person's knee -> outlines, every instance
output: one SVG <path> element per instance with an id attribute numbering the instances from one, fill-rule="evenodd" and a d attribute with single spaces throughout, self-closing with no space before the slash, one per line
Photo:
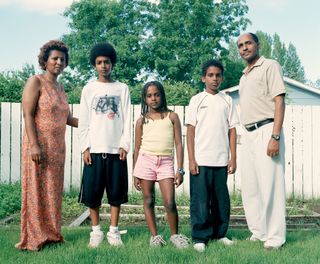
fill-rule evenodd
<path id="1" fill-rule="evenodd" d="M 164 205 L 166 212 L 171 213 L 173 213 L 177 211 L 176 204 L 174 200 L 172 201 L 164 201 L 163 205 Z"/>
<path id="2" fill-rule="evenodd" d="M 144 196 L 144 206 L 148 208 L 154 208 L 155 206 L 155 197 L 152 195 L 148 195 L 150 196 Z"/>

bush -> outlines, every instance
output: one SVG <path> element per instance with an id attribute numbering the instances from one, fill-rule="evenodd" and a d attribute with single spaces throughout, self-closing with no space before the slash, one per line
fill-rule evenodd
<path id="1" fill-rule="evenodd" d="M 19 212 L 21 207 L 21 189 L 20 184 L 16 184 L 10 185 L 1 184 L 0 187 L 0 219 L 2 219 L 12 214 Z"/>

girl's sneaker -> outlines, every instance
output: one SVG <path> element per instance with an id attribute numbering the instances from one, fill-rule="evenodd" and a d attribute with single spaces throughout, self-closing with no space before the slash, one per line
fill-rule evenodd
<path id="1" fill-rule="evenodd" d="M 155 236 L 151 236 L 149 244 L 151 247 L 155 247 L 162 246 L 166 245 L 166 243 L 161 235 L 157 235 Z"/>
<path id="2" fill-rule="evenodd" d="M 101 231 L 93 231 L 91 232 L 90 233 L 90 240 L 88 246 L 88 247 L 92 248 L 96 248 L 100 245 L 103 240 L 103 232 Z"/>
<path id="3" fill-rule="evenodd" d="M 183 249 L 188 247 L 189 245 L 189 240 L 185 235 L 179 234 L 175 234 L 170 237 L 170 240 L 175 247 L 179 249 Z"/>
<path id="4" fill-rule="evenodd" d="M 107 234 L 107 240 L 110 245 L 115 246 L 123 246 L 123 243 L 121 239 L 120 231 L 118 230 L 114 231 L 109 231 Z"/>

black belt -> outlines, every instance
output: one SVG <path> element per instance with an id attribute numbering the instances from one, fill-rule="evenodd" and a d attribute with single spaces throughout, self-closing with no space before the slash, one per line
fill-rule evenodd
<path id="1" fill-rule="evenodd" d="M 273 122 L 275 120 L 272 118 L 268 118 L 270 119 L 267 119 L 260 121 L 257 122 L 249 125 L 245 125 L 246 130 L 250 132 L 255 130 L 260 127 L 269 123 Z"/>

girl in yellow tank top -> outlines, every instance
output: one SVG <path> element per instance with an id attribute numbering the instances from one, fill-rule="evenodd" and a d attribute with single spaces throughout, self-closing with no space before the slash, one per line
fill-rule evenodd
<path id="1" fill-rule="evenodd" d="M 162 236 L 157 233 L 155 218 L 155 182 L 158 182 L 161 191 L 163 203 L 166 211 L 171 233 L 170 240 L 175 247 L 182 248 L 187 248 L 189 239 L 183 235 L 178 233 L 178 214 L 175 199 L 175 191 L 174 186 L 179 187 L 183 181 L 184 170 L 183 169 L 183 155 L 181 133 L 181 124 L 177 114 L 168 109 L 164 89 L 161 83 L 157 81 L 152 81 L 145 84 L 142 90 L 141 99 L 141 117 L 137 120 L 135 128 L 134 173 L 133 171 L 135 188 L 143 193 L 144 201 L 144 210 L 145 216 L 151 235 L 149 246 L 161 246 L 166 244 Z M 173 160 L 174 144 L 177 161 L 177 169 L 175 173 L 174 169 Z"/>

